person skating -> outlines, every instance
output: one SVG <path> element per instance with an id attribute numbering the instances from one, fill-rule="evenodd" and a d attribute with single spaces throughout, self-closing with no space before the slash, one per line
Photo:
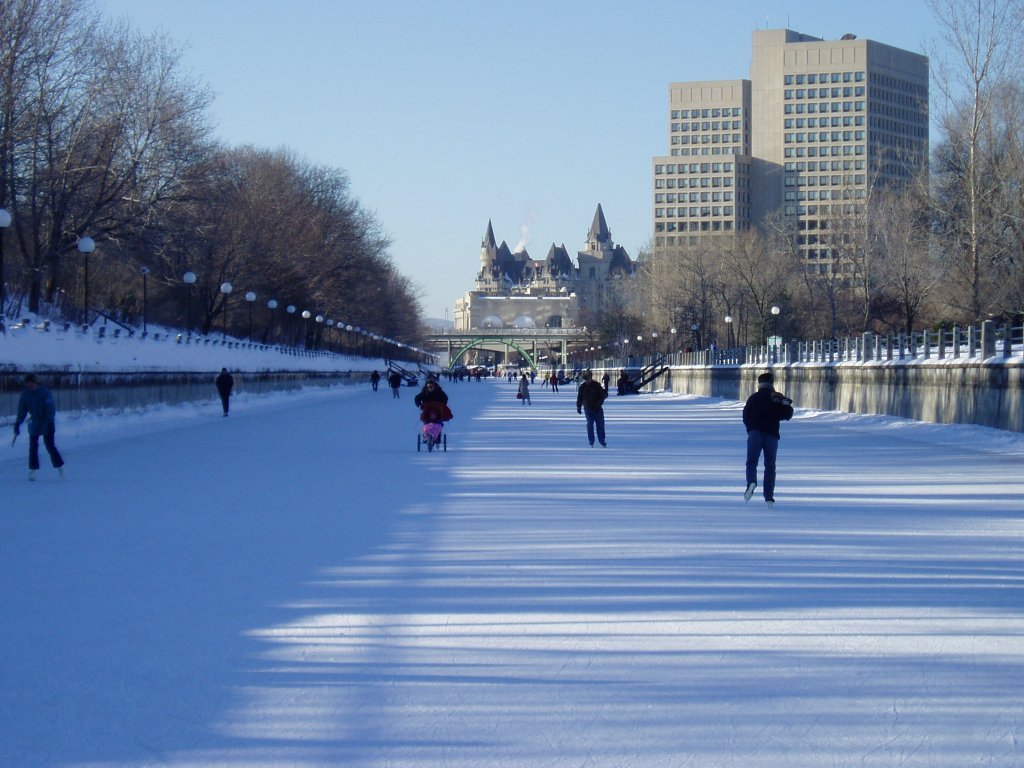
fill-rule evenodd
<path id="1" fill-rule="evenodd" d="M 35 374 L 28 373 L 23 380 L 25 388 L 20 397 L 14 429 L 15 441 L 20 433 L 20 425 L 29 417 L 29 480 L 35 480 L 36 474 L 40 467 L 38 447 L 39 440 L 41 436 L 53 466 L 63 478 L 65 463 L 55 444 L 55 422 L 56 406 L 51 391 L 40 385 Z"/>
<path id="2" fill-rule="evenodd" d="M 747 485 L 744 495 L 745 501 L 749 501 L 757 487 L 757 469 L 760 456 L 764 455 L 763 495 L 766 502 L 771 505 L 775 503 L 776 465 L 777 452 L 780 435 L 779 425 L 782 420 L 790 420 L 794 413 L 791 400 L 774 390 L 772 373 L 763 373 L 758 378 L 758 390 L 747 399 L 741 416 L 747 432 L 746 476 Z"/>
<path id="3" fill-rule="evenodd" d="M 228 372 L 226 368 L 222 368 L 221 373 L 216 377 L 215 384 L 222 402 L 223 416 L 228 416 L 229 410 L 229 400 L 232 392 L 234 381 L 232 375 Z"/>
<path id="4" fill-rule="evenodd" d="M 381 377 L 380 373 L 375 370 L 371 373 L 370 380 L 371 386 L 373 391 L 376 392 L 378 391 L 378 387 Z"/>
<path id="5" fill-rule="evenodd" d="M 597 440 L 602 446 L 606 447 L 605 421 L 603 409 L 603 405 L 608 393 L 599 383 L 593 380 L 592 371 L 587 370 L 582 373 L 583 381 L 578 388 L 576 402 L 577 412 L 586 415 L 586 425 L 589 444 L 593 447 L 595 440 L 595 430 Z"/>

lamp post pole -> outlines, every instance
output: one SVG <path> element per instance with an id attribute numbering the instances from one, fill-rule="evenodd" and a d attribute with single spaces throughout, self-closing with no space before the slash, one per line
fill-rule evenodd
<path id="1" fill-rule="evenodd" d="M 289 305 L 285 308 L 288 315 L 288 342 L 289 346 L 294 346 L 294 314 L 297 308 L 293 305 Z"/>
<path id="2" fill-rule="evenodd" d="M 304 310 L 301 314 L 301 316 L 305 322 L 302 324 L 303 345 L 304 350 L 310 348 L 310 333 L 308 323 L 309 319 L 312 317 L 312 313 L 308 310 Z"/>
<path id="3" fill-rule="evenodd" d="M 4 208 L 0 208 L 0 318 L 4 318 L 5 292 L 4 269 L 4 234 L 7 228 L 12 222 L 12 215 Z"/>
<path id="4" fill-rule="evenodd" d="M 269 312 L 269 323 L 268 342 L 272 345 L 274 342 L 274 326 L 275 322 L 274 311 L 278 306 L 278 302 L 274 299 L 269 299 L 267 305 Z"/>
<path id="5" fill-rule="evenodd" d="M 88 326 L 89 322 L 89 274 L 88 270 L 89 262 L 89 254 L 95 250 L 95 241 L 91 238 L 86 236 L 79 238 L 77 248 L 84 258 L 84 295 L 83 318 L 83 326 Z"/>
<path id="6" fill-rule="evenodd" d="M 727 340 L 728 338 L 728 345 L 731 350 L 733 347 L 733 333 L 732 329 L 733 317 L 730 315 L 728 315 L 724 318 L 727 325 L 728 331 Z"/>
<path id="7" fill-rule="evenodd" d="M 245 299 L 248 305 L 248 317 L 247 340 L 251 342 L 252 322 L 252 318 L 253 304 L 257 297 L 255 292 L 250 291 L 245 294 Z"/>
<path id="8" fill-rule="evenodd" d="M 220 287 L 220 292 L 224 295 L 223 314 L 223 321 L 222 340 L 226 340 L 226 334 L 228 314 L 229 296 L 233 289 L 233 287 L 230 282 L 223 282 Z"/>
<path id="9" fill-rule="evenodd" d="M 196 276 L 194 272 L 188 271 L 183 276 L 183 281 L 186 285 L 186 328 L 187 336 L 190 337 L 192 330 L 191 307 L 191 298 L 192 286 L 196 281 Z"/>
<path id="10" fill-rule="evenodd" d="M 148 267 L 142 267 L 141 272 L 143 279 L 143 338 L 148 334 L 148 294 L 147 281 L 150 270 Z"/>

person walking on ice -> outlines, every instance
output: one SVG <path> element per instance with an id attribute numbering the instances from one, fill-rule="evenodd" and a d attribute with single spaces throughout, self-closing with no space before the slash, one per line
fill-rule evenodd
<path id="1" fill-rule="evenodd" d="M 216 387 L 222 403 L 223 416 L 227 418 L 229 411 L 229 400 L 233 389 L 234 381 L 232 375 L 228 372 L 226 368 L 222 368 L 221 372 L 217 377 L 215 381 Z"/>
<path id="2" fill-rule="evenodd" d="M 53 467 L 58 470 L 60 476 L 64 476 L 64 461 L 55 444 L 55 402 L 51 392 L 45 387 L 39 385 L 36 375 L 30 372 L 24 378 L 24 390 L 19 399 L 16 420 L 14 426 L 14 441 L 18 437 L 22 423 L 29 417 L 29 480 L 36 480 L 36 474 L 40 467 L 38 445 L 41 436 Z"/>
<path id="3" fill-rule="evenodd" d="M 518 386 L 517 397 L 522 400 L 522 404 L 525 405 L 531 404 L 529 388 L 530 383 L 525 372 L 522 375 Z"/>
<path id="4" fill-rule="evenodd" d="M 780 432 L 779 427 L 782 420 L 790 421 L 794 412 L 791 399 L 774 390 L 772 373 L 763 373 L 758 378 L 758 390 L 746 400 L 742 414 L 742 419 L 747 432 L 746 477 L 745 501 L 749 501 L 757 487 L 757 469 L 760 456 L 764 455 L 763 495 L 766 503 L 773 506 L 776 480 L 776 461 Z"/>

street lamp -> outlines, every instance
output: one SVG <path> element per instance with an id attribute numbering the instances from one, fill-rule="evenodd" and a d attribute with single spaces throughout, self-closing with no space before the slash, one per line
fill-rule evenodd
<path id="1" fill-rule="evenodd" d="M 84 306 L 83 325 L 87 327 L 89 319 L 88 317 L 89 289 L 88 273 L 89 255 L 95 250 L 95 241 L 91 238 L 86 236 L 79 238 L 77 247 L 79 251 L 84 257 Z"/>
<path id="2" fill-rule="evenodd" d="M 699 324 L 695 322 L 691 324 L 691 332 L 693 336 L 694 346 L 694 351 L 699 351 L 701 347 L 700 339 L 698 334 L 699 328 Z"/>
<path id="3" fill-rule="evenodd" d="M 187 286 L 187 307 L 186 314 L 187 326 L 186 330 L 189 337 L 191 336 L 191 299 L 192 285 L 196 283 L 197 278 L 195 272 L 187 271 L 183 276 L 183 281 Z"/>
<path id="4" fill-rule="evenodd" d="M 252 312 L 253 304 L 257 297 L 255 292 L 250 291 L 245 294 L 245 299 L 248 304 L 248 318 L 247 341 L 251 342 L 252 320 Z"/>
<path id="5" fill-rule="evenodd" d="M 229 296 L 233 289 L 233 287 L 230 282 L 223 282 L 220 287 L 220 292 L 224 295 L 223 312 L 223 327 L 222 340 L 226 340 L 226 333 L 228 310 Z"/>
<path id="6" fill-rule="evenodd" d="M 731 315 L 727 315 L 724 319 L 727 325 L 728 331 L 728 343 L 730 349 L 733 345 L 733 333 L 732 328 L 733 318 Z"/>
<path id="7" fill-rule="evenodd" d="M 270 318 L 269 325 L 268 341 L 271 345 L 273 344 L 274 328 L 274 311 L 278 306 L 278 302 L 274 299 L 270 299 L 267 303 Z"/>
<path id="8" fill-rule="evenodd" d="M 148 306 L 148 301 L 147 280 L 150 269 L 147 267 L 142 267 L 141 272 L 143 279 L 143 337 L 147 336 Z"/>
<path id="9" fill-rule="evenodd" d="M 12 221 L 12 215 L 4 208 L 0 208 L 0 319 L 4 316 L 3 311 L 5 299 L 4 266 L 3 246 L 4 242 L 4 232 L 10 225 Z"/>
<path id="10" fill-rule="evenodd" d="M 311 318 L 312 314 L 309 310 L 305 310 L 301 313 L 301 317 L 307 322 L 303 324 L 302 328 L 303 334 L 303 348 L 309 348 L 310 334 L 308 324 L 308 320 Z"/>

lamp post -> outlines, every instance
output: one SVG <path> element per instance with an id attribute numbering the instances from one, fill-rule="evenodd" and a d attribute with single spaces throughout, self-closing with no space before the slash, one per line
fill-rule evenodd
<path id="1" fill-rule="evenodd" d="M 267 301 L 267 307 L 269 311 L 269 322 L 268 341 L 271 345 L 273 344 L 274 330 L 274 310 L 278 307 L 278 303 L 274 298 Z"/>
<path id="2" fill-rule="evenodd" d="M 294 315 L 296 311 L 296 307 L 293 305 L 289 305 L 285 308 L 288 315 L 288 342 L 289 346 L 294 346 L 294 334 L 293 330 L 294 320 Z"/>
<path id="3" fill-rule="evenodd" d="M 308 322 L 312 315 L 312 314 L 309 310 L 305 310 L 301 313 L 301 317 L 306 321 L 302 326 L 303 334 L 303 348 L 309 348 L 310 335 L 309 331 Z"/>
<path id="4" fill-rule="evenodd" d="M 141 272 L 143 279 L 143 338 L 148 334 L 148 299 L 147 280 L 150 269 L 147 267 L 142 267 Z"/>
<path id="5" fill-rule="evenodd" d="M 88 315 L 89 311 L 89 283 L 88 276 L 89 254 L 95 250 L 95 241 L 91 238 L 87 236 L 79 238 L 77 248 L 84 258 L 84 296 L 83 319 L 83 325 L 88 326 L 89 319 Z"/>
<path id="6" fill-rule="evenodd" d="M 695 352 L 701 350 L 701 344 L 699 334 L 699 323 L 693 322 L 690 327 L 693 338 Z"/>
<path id="7" fill-rule="evenodd" d="M 223 325 L 222 340 L 226 340 L 226 333 L 228 314 L 229 296 L 233 289 L 233 287 L 230 282 L 223 282 L 220 287 L 220 292 L 224 295 L 223 312 Z"/>
<path id="8" fill-rule="evenodd" d="M 0 208 L 0 319 L 4 316 L 3 312 L 5 299 L 4 264 L 4 233 L 7 227 L 9 227 L 12 221 L 12 215 L 4 208 Z"/>
<path id="9" fill-rule="evenodd" d="M 251 342 L 252 322 L 252 316 L 253 304 L 257 297 L 255 292 L 250 291 L 245 294 L 245 299 L 248 305 L 248 317 L 247 340 Z"/>
<path id="10" fill-rule="evenodd" d="M 727 325 L 728 331 L 727 337 L 728 341 L 728 345 L 730 349 L 733 347 L 733 333 L 732 329 L 733 317 L 730 315 L 726 315 L 724 319 Z"/>
<path id="11" fill-rule="evenodd" d="M 770 311 L 772 315 L 771 333 L 770 346 L 772 362 L 776 362 L 776 357 L 778 346 L 778 338 L 776 334 L 777 320 L 781 310 L 777 305 L 773 305 Z"/>
<path id="12" fill-rule="evenodd" d="M 191 299 L 192 285 L 195 284 L 197 278 L 195 272 L 187 271 L 183 276 L 183 282 L 187 285 L 186 314 L 186 328 L 187 334 L 190 338 L 192 329 L 191 312 Z"/>

